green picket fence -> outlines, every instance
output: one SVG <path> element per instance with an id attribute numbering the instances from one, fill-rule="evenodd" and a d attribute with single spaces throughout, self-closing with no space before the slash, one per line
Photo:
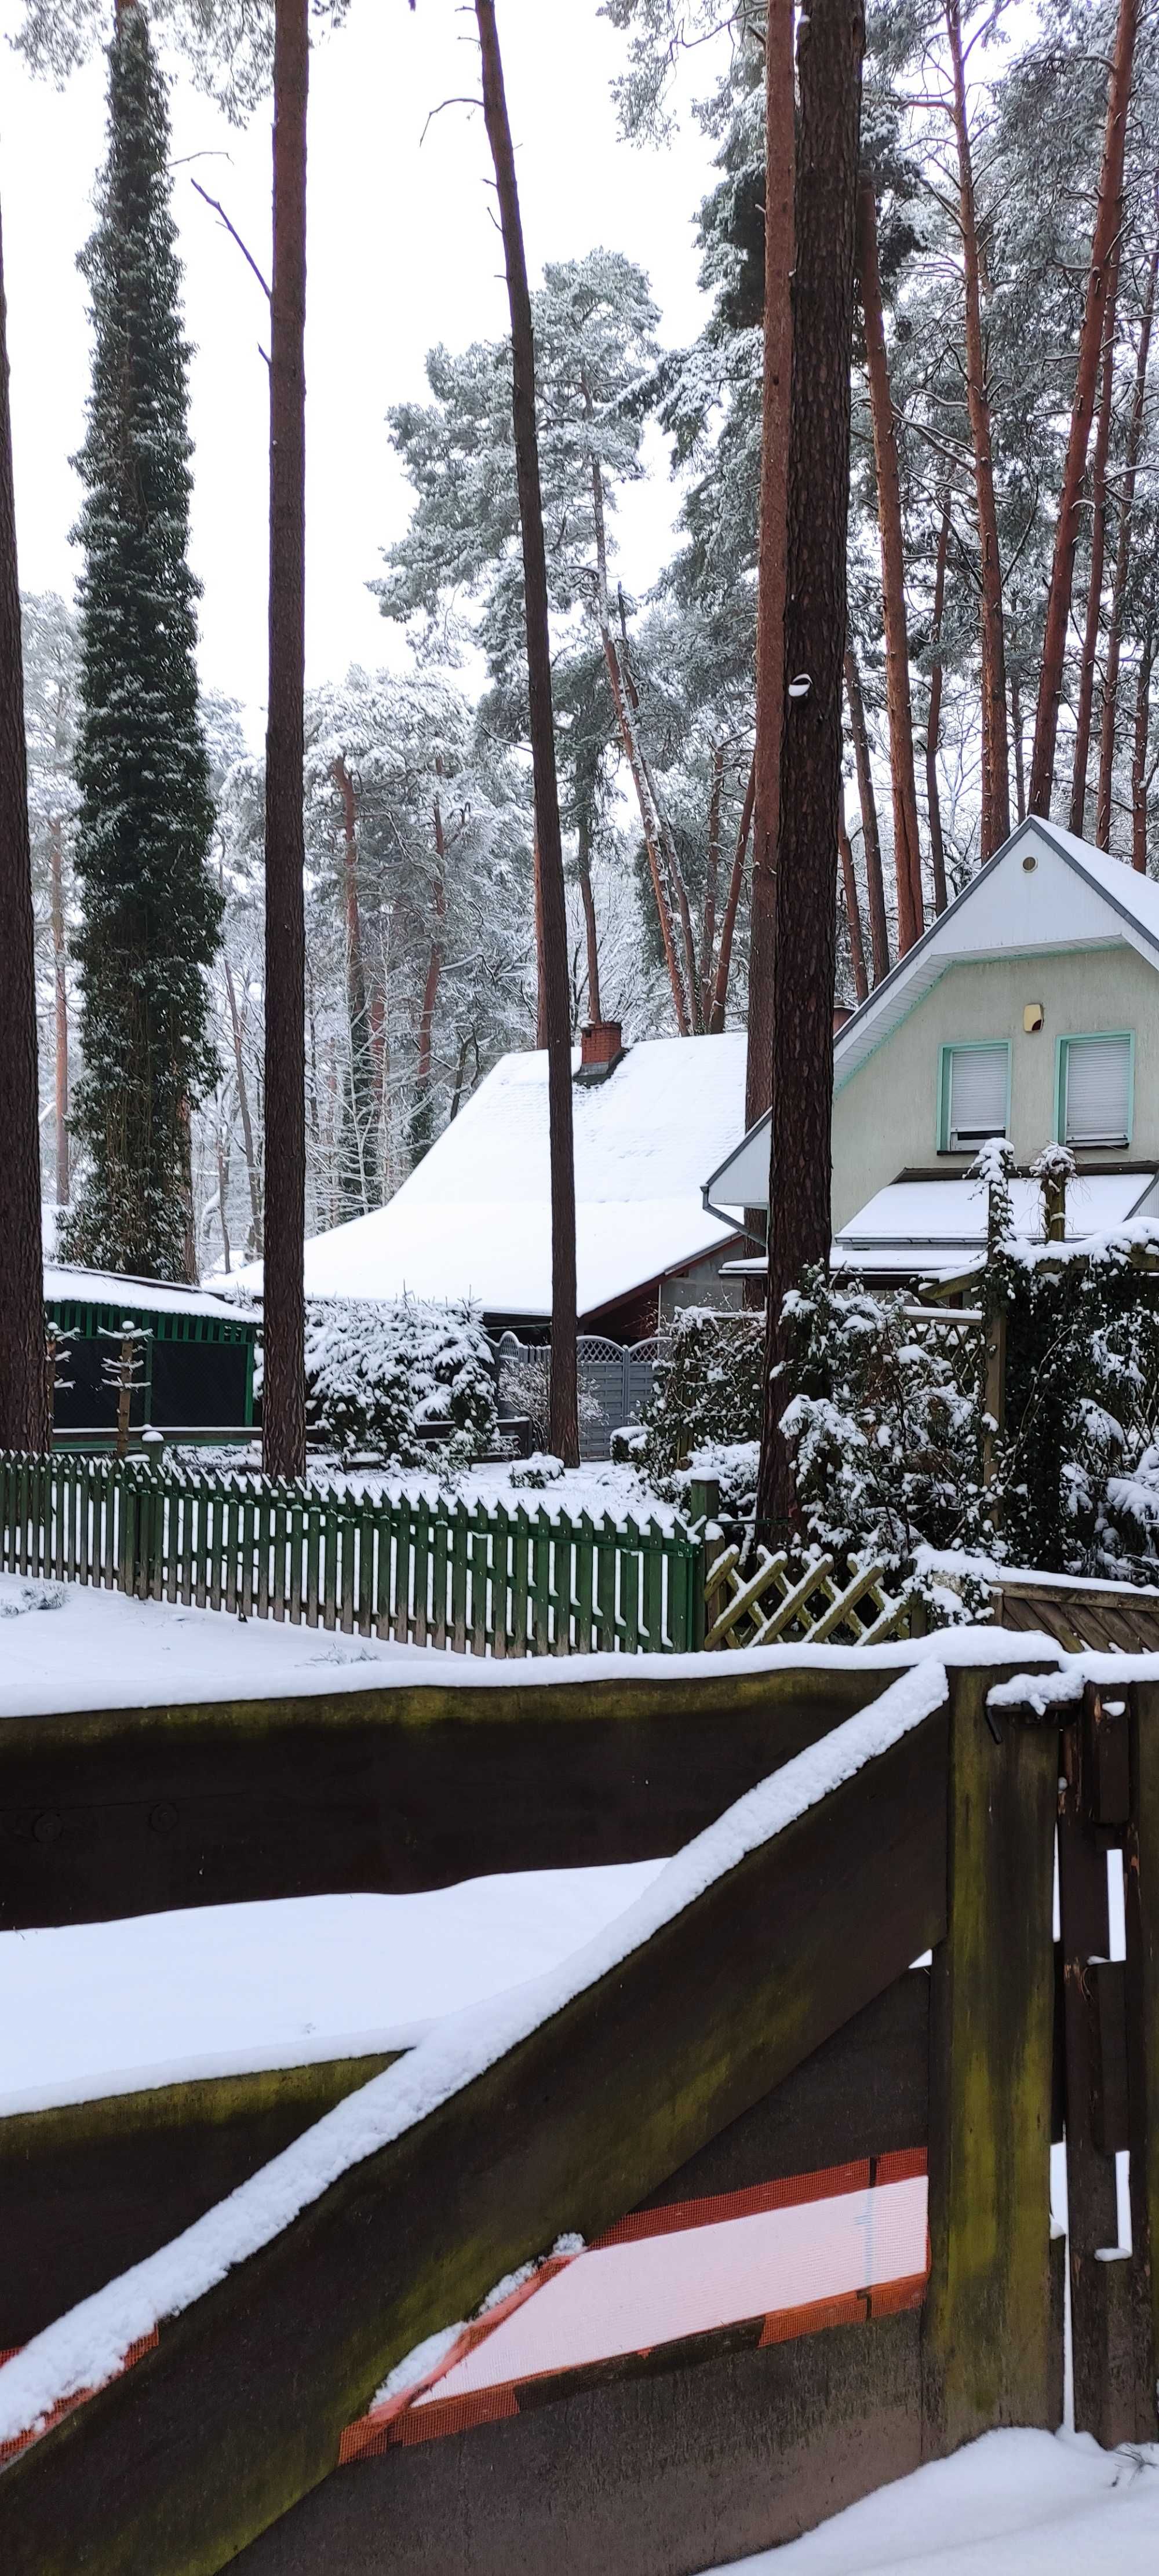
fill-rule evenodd
<path id="1" fill-rule="evenodd" d="M 154 1599 L 498 1657 L 602 1651 L 677 1652 L 701 1647 L 705 1630 L 704 1544 L 684 1527 L 526 1509 L 438 1507 L 408 1500 L 364 1502 L 334 1490 L 238 1476 L 213 1476 L 68 1452 L 41 1459 L 0 1452 L 0 1571 L 94 1584 Z"/>

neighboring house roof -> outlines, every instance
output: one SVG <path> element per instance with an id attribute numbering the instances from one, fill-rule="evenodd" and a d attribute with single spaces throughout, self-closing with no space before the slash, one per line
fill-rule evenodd
<path id="1" fill-rule="evenodd" d="M 52 1305 L 71 1304 L 117 1310 L 117 1315 L 157 1312 L 255 1327 L 255 1319 L 246 1316 L 226 1297 L 178 1283 L 166 1283 L 46 1261 L 43 1274 L 45 1302 Z"/>
<path id="2" fill-rule="evenodd" d="M 900 1179 L 879 1190 L 832 1239 L 831 1267 L 864 1275 L 950 1280 L 981 1264 L 987 1241 L 987 1191 L 982 1181 L 956 1176 L 932 1179 Z M 1133 1217 L 1159 1208 L 1159 1173 L 1151 1168 L 1082 1174 L 1069 1181 L 1066 1202 L 1066 1239 L 1071 1242 L 1110 1232 Z M 1015 1232 L 1028 1240 L 1042 1239 L 1043 1195 L 1039 1182 L 1017 1176 L 1010 1183 Z M 765 1276 L 768 1261 L 762 1256 L 725 1264 L 729 1275 Z"/>
<path id="3" fill-rule="evenodd" d="M 983 1182 L 963 1177 L 928 1180 L 899 1180 L 881 1190 L 834 1236 L 832 1266 L 864 1273 L 906 1270 L 933 1278 L 953 1278 L 982 1259 L 987 1238 L 987 1192 Z M 1154 1169 L 1124 1173 L 1100 1172 L 1080 1175 L 1069 1182 L 1066 1197 L 1066 1238 L 1071 1241 L 1106 1233 L 1139 1213 L 1157 1187 Z M 1043 1231 L 1043 1193 L 1038 1181 L 1017 1177 L 1010 1183 L 1015 1232 L 1028 1239 L 1040 1239 Z"/>
<path id="4" fill-rule="evenodd" d="M 539 1051 L 504 1056 L 388 1204 L 306 1243 L 306 1293 L 391 1298 L 408 1293 L 441 1300 L 472 1299 L 490 1313 L 541 1318 L 551 1310 L 551 1246 L 546 1053 Z M 628 1048 L 606 1080 L 573 1087 L 579 1313 L 593 1314 L 730 1241 L 736 1228 L 704 1211 L 702 1176 L 721 1156 L 743 1121 L 746 1039 L 740 1034 L 643 1042 Z"/>
<path id="5" fill-rule="evenodd" d="M 1055 824 L 1029 817 L 862 1003 L 838 1033 L 834 1046 L 834 1089 L 844 1084 L 950 966 L 999 955 L 1129 944 L 1159 970 L 1159 885 Z M 768 1114 L 731 1149 L 705 1182 L 705 1203 L 734 1207 L 768 1205 Z M 1028 872 L 1022 862 L 1033 855 L 1037 865 Z"/>

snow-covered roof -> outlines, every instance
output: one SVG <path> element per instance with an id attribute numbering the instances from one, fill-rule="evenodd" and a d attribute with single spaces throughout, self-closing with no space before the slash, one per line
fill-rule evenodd
<path id="1" fill-rule="evenodd" d="M 958 1176 L 932 1179 L 900 1179 L 879 1190 L 834 1236 L 830 1261 L 835 1269 L 949 1280 L 979 1264 L 987 1240 L 987 1194 L 983 1182 Z M 1154 1214 L 1159 1208 L 1159 1172 L 1152 1168 L 1078 1175 L 1067 1184 L 1066 1239 L 1075 1242 L 1110 1232 L 1141 1213 Z M 1042 1185 L 1028 1178 L 1014 1178 L 1010 1184 L 1015 1233 L 1028 1241 L 1041 1240 L 1043 1227 Z M 728 1275 L 764 1276 L 768 1261 L 763 1256 L 727 1263 Z"/>
<path id="2" fill-rule="evenodd" d="M 47 1302 L 73 1302 L 134 1312 L 153 1311 L 234 1322 L 254 1322 L 227 1299 L 201 1289 L 46 1261 L 44 1267 L 44 1295 Z"/>
<path id="3" fill-rule="evenodd" d="M 839 1089 L 950 966 L 1003 955 L 1129 944 L 1159 970 L 1159 884 L 1057 825 L 1028 817 L 843 1025 L 834 1042 L 834 1085 Z M 706 1199 L 729 1208 L 768 1204 L 768 1114 L 714 1167 L 707 1167 Z"/>
<path id="4" fill-rule="evenodd" d="M 540 1051 L 505 1055 L 387 1206 L 315 1238 L 306 1245 L 305 1275 L 308 1294 L 473 1299 L 488 1312 L 533 1317 L 551 1313 L 547 1057 Z M 630 1047 L 605 1081 L 573 1087 L 579 1312 L 592 1314 L 729 1240 L 733 1229 L 703 1209 L 702 1179 L 743 1126 L 746 1040 L 740 1032 L 695 1038 L 645 1041 Z"/>
<path id="5" fill-rule="evenodd" d="M 832 1252 L 833 1266 L 867 1273 L 909 1270 L 937 1278 L 952 1278 L 976 1263 L 986 1247 L 987 1195 L 984 1183 L 965 1177 L 930 1180 L 898 1180 L 879 1191 L 835 1236 Z M 1074 1242 L 1105 1233 L 1137 1214 L 1155 1191 L 1159 1177 L 1154 1170 L 1081 1175 L 1067 1184 L 1066 1237 Z M 1016 1234 L 1030 1240 L 1041 1239 L 1043 1201 L 1040 1183 L 1018 1177 L 1010 1184 Z"/>

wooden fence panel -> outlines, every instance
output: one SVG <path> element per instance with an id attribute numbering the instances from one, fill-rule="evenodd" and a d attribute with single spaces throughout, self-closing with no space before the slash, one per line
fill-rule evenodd
<path id="1" fill-rule="evenodd" d="M 80 2530 L 90 2576 L 139 2567 L 154 2576 L 215 2576 L 215 2571 L 334 2468 L 341 2434 L 400 2356 L 449 2317 L 468 2314 L 494 2282 L 572 2227 L 593 2238 L 786 2076 L 945 1932 L 946 1716 L 938 1713 L 712 1885 L 642 1947 L 395 2142 L 359 2162 L 265 2248 L 170 2323 L 141 2361 L 13 2461 L 0 2482 L 0 2558 L 8 2576 L 72 2576 Z"/>
<path id="2" fill-rule="evenodd" d="M 352 1891 L 410 1892 L 493 1873 L 667 1857 L 745 1790 L 874 1698 L 893 1676 L 871 1666 L 751 1674 L 707 1660 L 697 1674 L 645 1679 L 625 1660 L 614 1679 L 591 1680 L 578 1657 L 552 1689 L 521 1683 L 514 1665 L 502 1692 L 437 1681 L 314 1696 L 6 1719 L 0 1733 L 0 1929 L 96 1921 L 187 1906 Z"/>

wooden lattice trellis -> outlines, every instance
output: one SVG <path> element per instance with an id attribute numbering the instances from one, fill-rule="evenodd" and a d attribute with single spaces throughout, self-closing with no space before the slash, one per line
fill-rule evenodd
<path id="1" fill-rule="evenodd" d="M 908 1632 L 912 1607 L 908 1597 L 892 1597 L 884 1588 L 885 1567 L 878 1562 L 863 1568 L 846 1584 L 834 1580 L 835 1560 L 829 1555 L 818 1556 L 802 1571 L 783 1551 L 773 1552 L 760 1545 L 746 1560 L 740 1544 L 729 1543 L 712 1559 L 706 1582 L 706 1648 L 742 1648 L 772 1643 L 870 1645 Z"/>
<path id="2" fill-rule="evenodd" d="M 903 1310 L 912 1340 L 935 1348 L 949 1364 L 962 1393 L 970 1393 L 977 1389 L 983 1358 L 982 1314 L 974 1309 L 965 1310 L 921 1305 L 907 1305 Z"/>

